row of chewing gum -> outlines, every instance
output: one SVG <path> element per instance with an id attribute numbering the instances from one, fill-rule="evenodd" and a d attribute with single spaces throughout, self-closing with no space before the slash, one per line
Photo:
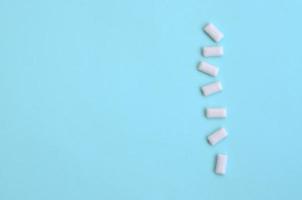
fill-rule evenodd
<path id="1" fill-rule="evenodd" d="M 227 109 L 223 107 L 209 107 L 205 109 L 205 115 L 207 119 L 223 119 L 227 117 Z M 214 170 L 216 174 L 221 175 L 225 175 L 227 166 L 228 159 L 228 155 L 224 153 L 218 153 L 215 158 L 216 162 Z M 216 43 L 220 42 L 224 38 L 224 34 L 212 23 L 208 23 L 203 29 L 206 34 Z M 210 134 L 207 138 L 208 143 L 213 146 L 217 144 L 227 138 L 228 134 L 225 128 L 221 127 L 222 128 L 217 129 Z M 224 55 L 224 50 L 222 46 L 215 44 L 217 45 L 202 47 L 202 53 L 205 58 L 220 57 Z M 223 91 L 222 85 L 220 81 L 214 81 L 214 82 L 206 84 L 200 88 L 202 93 L 206 97 Z M 220 71 L 218 67 L 210 63 L 205 61 L 201 61 L 198 66 L 198 70 L 203 73 L 209 76 L 213 77 L 217 77 L 219 72 Z"/>

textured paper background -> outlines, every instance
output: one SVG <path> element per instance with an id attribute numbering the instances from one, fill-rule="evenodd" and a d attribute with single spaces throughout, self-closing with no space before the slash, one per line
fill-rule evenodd
<path id="1" fill-rule="evenodd" d="M 297 0 L 278 1 L 200 0 L 175 1 L 159 0 L 148 1 L 136 0 L 65 0 L 0 0 L 0 200 L 75 200 L 79 199 L 126 200 L 177 200 L 190 199 L 213 200 L 280 200 L 301 198 L 302 158 L 302 131 L 301 108 L 302 97 L 301 12 L 302 2 Z M 217 79 L 222 81 L 225 90 L 221 94 L 205 98 L 200 94 L 199 87 L 214 80 L 196 71 L 196 64 L 201 60 L 200 47 L 214 43 L 200 30 L 207 21 L 214 22 L 226 35 L 221 43 L 225 49 L 225 56 L 220 59 L 206 59 L 220 67 L 221 71 Z M 208 121 L 202 115 L 204 106 L 228 106 L 229 118 L 223 121 Z M 230 132 L 227 140 L 213 148 L 206 143 L 205 136 L 222 124 Z M 229 156 L 228 174 L 224 177 L 217 176 L 213 173 L 214 157 L 217 152 L 227 152 Z"/>

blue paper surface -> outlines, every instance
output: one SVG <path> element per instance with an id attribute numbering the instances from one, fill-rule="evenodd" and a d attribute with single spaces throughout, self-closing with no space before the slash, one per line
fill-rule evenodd
<path id="1" fill-rule="evenodd" d="M 0 0 L 0 200 L 75 200 L 79 199 L 128 200 L 176 200 L 191 199 L 214 200 L 280 200 L 301 198 L 302 158 L 300 154 L 302 150 L 302 106 L 302 44 L 301 35 L 302 1 L 294 0 L 283 1 L 197 0 L 178 1 L 158 0 L 147 1 L 135 0 L 115 0 L 109 1 L 85 0 L 26 0 Z M 212 22 L 225 33 L 225 37 L 220 44 L 224 46 L 225 54 L 222 58 L 206 59 L 201 56 L 201 47 L 215 44 L 201 31 L 206 22 Z M 202 110 L 207 106 L 227 106 L 229 117 L 225 120 L 206 120 Z M 229 131 L 229 137 L 223 142 L 214 147 L 207 144 L 206 135 L 223 125 Z M 220 152 L 229 154 L 229 163 L 226 176 L 218 176 L 213 173 L 215 155 Z M 220 79 L 224 88 L 223 93 L 208 97 L 201 96 L 199 86 Z M 202 60 L 207 61 L 220 67 L 220 74 L 214 79 L 196 71 L 197 63 Z"/>

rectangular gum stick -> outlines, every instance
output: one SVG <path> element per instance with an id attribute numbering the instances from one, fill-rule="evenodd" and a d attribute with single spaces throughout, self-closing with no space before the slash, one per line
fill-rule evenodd
<path id="1" fill-rule="evenodd" d="M 215 66 L 206 62 L 202 61 L 202 63 L 201 61 L 198 67 L 198 70 L 208 75 L 215 77 L 218 75 L 219 70 L 220 69 Z"/>
<path id="2" fill-rule="evenodd" d="M 214 40 L 215 42 L 219 42 L 222 38 L 223 40 L 224 35 L 214 24 L 210 23 L 208 23 L 204 28 L 204 30 L 210 38 Z"/>
<path id="3" fill-rule="evenodd" d="M 210 108 L 206 108 L 205 113 L 207 118 L 226 118 L 227 116 L 227 109 L 225 108 L 212 107 Z"/>
<path id="4" fill-rule="evenodd" d="M 215 132 L 208 136 L 208 142 L 212 145 L 214 145 L 226 138 L 228 134 L 226 130 L 223 128 L 221 128 L 215 131 Z"/>
<path id="5" fill-rule="evenodd" d="M 203 55 L 206 57 L 219 57 L 223 55 L 224 53 L 223 47 L 219 46 L 207 46 L 209 47 L 204 47 L 203 50 Z"/>
<path id="6" fill-rule="evenodd" d="M 218 81 L 216 82 L 214 82 L 201 87 L 202 93 L 203 91 L 204 96 L 208 96 L 216 93 L 222 91 L 223 87 L 222 89 L 222 84 Z"/>
<path id="7" fill-rule="evenodd" d="M 227 166 L 228 158 L 229 157 L 225 154 L 218 154 L 216 157 L 216 166 L 215 170 L 216 174 L 221 175 L 225 175 Z"/>

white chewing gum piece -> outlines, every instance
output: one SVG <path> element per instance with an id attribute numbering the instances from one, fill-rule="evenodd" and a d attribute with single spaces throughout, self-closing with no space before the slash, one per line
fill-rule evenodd
<path id="1" fill-rule="evenodd" d="M 205 110 L 206 114 L 205 112 L 207 118 L 226 118 L 227 116 L 227 109 L 225 108 L 206 108 L 206 112 Z"/>
<path id="2" fill-rule="evenodd" d="M 221 175 L 225 175 L 227 167 L 228 157 L 228 155 L 224 154 L 218 154 L 216 157 L 216 165 L 215 170 L 216 174 Z"/>
<path id="3" fill-rule="evenodd" d="M 224 53 L 223 47 L 221 46 L 207 46 L 209 47 L 204 47 L 203 50 L 203 55 L 206 57 L 219 57 L 223 55 Z"/>
<path id="4" fill-rule="evenodd" d="M 214 24 L 210 23 L 209 23 L 204 27 L 204 31 L 213 41 L 217 42 L 221 41 L 222 38 L 223 40 L 224 35 Z"/>
<path id="5" fill-rule="evenodd" d="M 198 67 L 198 70 L 208 75 L 215 77 L 217 76 L 219 72 L 219 68 L 218 68 L 215 66 L 206 62 L 202 61 L 202 63 L 201 61 Z"/>
<path id="6" fill-rule="evenodd" d="M 228 135 L 227 131 L 223 128 L 221 128 L 217 130 L 216 131 L 207 137 L 208 141 L 211 145 L 215 145 L 216 144 L 227 137 Z"/>
<path id="7" fill-rule="evenodd" d="M 214 82 L 201 87 L 202 93 L 205 95 L 203 96 L 208 96 L 222 91 L 223 89 L 222 84 L 218 81 L 216 82 Z"/>

